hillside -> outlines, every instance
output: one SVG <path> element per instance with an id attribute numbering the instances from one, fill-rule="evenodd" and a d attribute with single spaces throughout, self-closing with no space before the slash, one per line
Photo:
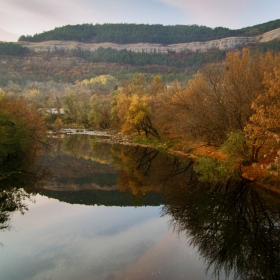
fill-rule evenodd
<path id="1" fill-rule="evenodd" d="M 158 145 L 163 150 L 168 148 L 166 144 L 188 154 L 192 151 L 184 139 L 193 139 L 200 145 L 228 146 L 226 153 L 235 145 L 235 139 L 239 140 L 242 148 L 232 152 L 228 161 L 219 162 L 220 158 L 210 159 L 218 175 L 207 174 L 215 178 L 220 178 L 220 171 L 225 169 L 224 178 L 238 174 L 246 178 L 256 178 L 260 181 L 274 183 L 276 179 L 274 174 L 280 167 L 278 163 L 279 147 L 279 108 L 273 104 L 279 104 L 280 73 L 279 68 L 280 54 L 280 27 L 253 36 L 253 29 L 246 29 L 252 36 L 234 36 L 211 40 L 171 44 L 153 43 L 135 43 L 97 42 L 65 40 L 61 37 L 56 40 L 37 42 L 0 43 L 0 94 L 5 94 L 11 98 L 22 97 L 39 108 L 49 129 L 59 130 L 62 126 L 96 129 L 112 129 L 134 137 L 154 137 L 154 141 L 165 141 Z M 255 161 L 268 169 L 267 174 L 256 175 L 245 168 L 240 172 L 231 168 L 244 163 L 248 164 Z M 267 146 L 252 147 L 253 140 L 244 148 L 246 132 L 252 139 L 259 137 L 259 143 L 264 143 L 263 137 L 270 137 Z M 202 163 L 200 173 L 207 169 L 209 163 L 208 158 Z M 262 115 L 264 105 L 268 119 L 266 129 Z M 260 126 L 263 132 L 258 136 Z M 275 121 L 276 125 L 270 127 Z M 247 154 L 250 149 L 252 154 Z"/>
<path id="2" fill-rule="evenodd" d="M 138 53 L 153 53 L 166 54 L 169 52 L 176 52 L 176 53 L 188 51 L 197 52 L 206 52 L 210 50 L 231 50 L 231 49 L 244 47 L 250 44 L 257 44 L 280 39 L 280 28 L 276 29 L 265 33 L 264 34 L 252 37 L 229 37 L 221 39 L 200 42 L 180 43 L 167 45 L 151 43 L 118 44 L 106 42 L 100 43 L 84 43 L 76 41 L 61 41 L 63 40 L 36 42 L 30 42 L 20 41 L 19 44 L 24 47 L 32 51 L 39 52 L 71 51 L 77 49 L 93 52 L 100 48 L 111 48 L 119 51 L 126 49 L 126 50 Z"/>
<path id="3" fill-rule="evenodd" d="M 109 74 L 115 77 L 120 81 L 128 78 L 136 72 L 147 73 L 147 75 L 160 75 L 165 83 L 177 80 L 185 82 L 198 70 L 208 63 L 215 63 L 223 61 L 226 57 L 226 51 L 246 47 L 263 52 L 270 50 L 276 53 L 280 51 L 280 19 L 270 22 L 236 30 L 230 30 L 226 28 L 210 28 L 196 25 L 188 26 L 177 26 L 122 24 L 89 25 L 89 24 L 61 27 L 32 36 L 22 36 L 17 43 L 0 43 L 0 87 L 10 90 L 11 86 L 7 87 L 10 82 L 23 85 L 32 81 L 43 82 L 55 81 L 61 83 L 72 83 L 97 76 Z M 171 44 L 165 44 L 168 42 L 178 42 Z M 197 41 L 184 42 L 192 39 Z M 163 39 L 156 41 L 156 37 Z M 206 41 L 210 38 L 215 39 Z"/>
<path id="4" fill-rule="evenodd" d="M 61 27 L 32 36 L 21 36 L 18 41 L 40 42 L 53 40 L 76 41 L 90 43 L 98 43 L 109 42 L 117 44 L 135 44 L 140 43 L 161 44 L 165 45 L 170 44 L 211 41 L 228 37 L 247 37 L 258 36 L 269 31 L 280 28 L 280 19 L 261 24 L 236 30 L 232 30 L 228 28 L 220 27 L 212 28 L 204 26 L 192 25 L 185 25 L 165 26 L 158 24 L 154 25 L 142 24 L 98 24 L 94 25 L 90 24 L 74 25 L 69 25 Z"/>

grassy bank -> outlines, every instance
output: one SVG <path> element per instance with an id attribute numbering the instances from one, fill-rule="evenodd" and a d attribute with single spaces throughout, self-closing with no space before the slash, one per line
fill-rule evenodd
<path id="1" fill-rule="evenodd" d="M 208 158 L 223 163 L 229 160 L 230 155 L 221 151 L 220 147 L 208 145 L 206 142 L 195 140 L 184 140 L 180 139 L 165 141 L 150 138 L 146 138 L 143 136 L 133 136 L 132 141 L 137 144 L 152 147 L 160 151 L 164 151 L 179 156 L 192 158 L 198 163 L 203 158 Z M 273 154 L 268 155 L 267 151 L 263 151 L 259 158 L 258 162 L 254 162 L 248 165 L 232 166 L 232 168 L 236 168 L 241 178 L 252 181 L 263 187 L 280 193 L 280 178 L 278 169 L 274 162 L 275 155 Z"/>

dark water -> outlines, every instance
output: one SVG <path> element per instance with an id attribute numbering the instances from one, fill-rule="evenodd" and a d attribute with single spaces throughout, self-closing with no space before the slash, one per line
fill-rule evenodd
<path id="1" fill-rule="evenodd" d="M 21 172 L 2 173 L 0 180 L 0 243 L 0 279 L 158 279 L 280 279 L 280 197 L 248 182 L 228 182 L 215 185 L 199 183 L 190 160 L 170 156 L 151 149 L 102 143 L 100 139 L 83 135 L 77 135 L 61 140 L 55 139 L 51 140 L 52 148 L 41 156 L 40 160 Z"/>

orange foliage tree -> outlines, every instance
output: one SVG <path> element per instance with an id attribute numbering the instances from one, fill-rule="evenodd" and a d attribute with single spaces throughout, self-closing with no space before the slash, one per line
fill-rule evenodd
<path id="1" fill-rule="evenodd" d="M 0 101 L 0 165 L 8 168 L 8 163 L 12 161 L 19 164 L 23 164 L 22 158 L 26 158 L 25 159 L 34 157 L 45 143 L 45 137 L 46 129 L 43 120 L 39 115 L 36 107 L 27 103 L 26 101 L 21 98 L 12 100 L 3 97 Z"/>
<path id="2" fill-rule="evenodd" d="M 264 82 L 265 89 L 263 94 L 259 95 L 257 99 L 252 103 L 252 108 L 255 112 L 251 117 L 245 128 L 247 135 L 251 140 L 251 142 L 253 153 L 253 159 L 257 162 L 259 151 L 264 145 L 268 148 L 273 149 L 279 148 L 280 136 L 280 69 L 275 67 L 273 71 L 274 72 L 266 73 L 265 77 Z"/>
<path id="3" fill-rule="evenodd" d="M 251 106 L 253 101 L 264 92 L 264 86 L 263 82 L 266 71 L 270 73 L 275 65 L 275 57 L 269 52 L 265 55 L 256 53 L 251 54 L 249 49 L 243 49 L 242 52 L 236 51 L 228 53 L 224 64 L 216 65 L 210 65 L 199 72 L 189 81 L 186 87 L 177 87 L 170 99 L 170 103 L 166 104 L 166 111 L 170 110 L 167 106 L 169 106 L 173 112 L 176 112 L 177 117 L 173 121 L 183 123 L 181 133 L 183 137 L 188 133 L 205 140 L 210 144 L 222 144 L 226 139 L 229 132 L 234 131 L 242 131 L 255 110 Z"/>

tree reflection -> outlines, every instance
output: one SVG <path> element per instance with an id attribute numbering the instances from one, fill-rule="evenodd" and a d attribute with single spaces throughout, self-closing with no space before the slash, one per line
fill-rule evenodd
<path id="1" fill-rule="evenodd" d="M 246 181 L 235 182 L 229 181 L 225 184 L 217 184 L 213 185 L 200 183 L 192 167 L 193 162 L 187 159 L 183 160 L 149 148 L 113 144 L 113 145 L 96 142 L 94 138 L 78 137 L 72 137 L 66 141 L 65 152 L 80 160 L 75 163 L 77 174 L 83 170 L 81 158 L 108 164 L 110 169 L 91 164 L 84 172 L 101 172 L 107 176 L 113 172 L 118 175 L 118 187 L 120 192 L 127 192 L 135 205 L 143 205 L 144 198 L 151 193 L 162 194 L 164 200 L 163 215 L 171 215 L 171 224 L 175 230 L 188 236 L 192 245 L 198 249 L 200 255 L 205 261 L 208 268 L 214 271 L 214 276 L 218 278 L 225 273 L 229 278 L 252 279 L 280 279 L 279 265 L 280 261 L 280 197 Z M 111 205 L 117 204 L 114 196 L 109 197 L 107 193 L 102 199 L 96 198 L 93 203 Z M 74 170 L 68 162 L 62 161 L 60 166 L 65 166 L 65 178 L 70 176 L 69 170 Z M 71 195 L 70 203 L 80 203 L 75 200 L 78 195 Z M 88 197 L 88 204 L 93 202 L 89 198 L 97 194 L 85 192 Z M 127 204 L 127 200 L 122 200 L 118 205 L 132 205 L 132 203 Z M 63 169 L 60 168 L 55 168 L 61 175 Z M 74 140 L 79 140 L 78 145 Z"/>
<path id="2" fill-rule="evenodd" d="M 208 268 L 214 268 L 214 275 L 219 278 L 223 269 L 228 276 L 238 279 L 280 279 L 280 224 L 279 219 L 280 215 L 279 196 L 275 196 L 264 190 L 247 182 L 229 182 L 224 185 L 207 186 L 198 184 L 192 186 L 180 185 L 175 189 L 165 189 L 165 195 L 167 203 L 163 208 L 163 215 L 171 215 L 171 224 L 176 231 L 180 233 L 185 233 L 190 239 L 190 243 L 197 248 L 201 256 L 207 264 Z"/>
<path id="3" fill-rule="evenodd" d="M 112 150 L 112 163 L 115 168 L 119 170 L 118 186 L 120 191 L 125 192 L 131 192 L 137 202 L 137 205 L 141 204 L 143 197 L 149 192 L 156 192 L 160 193 L 163 186 L 167 184 L 172 184 L 173 180 L 177 180 L 179 174 L 184 173 L 184 178 L 191 178 L 192 168 L 192 161 L 181 161 L 165 153 L 160 153 L 159 151 L 149 148 L 130 146 L 125 146 L 121 147 L 115 146 Z"/>
<path id="4" fill-rule="evenodd" d="M 52 139 L 52 145 L 54 148 L 54 154 L 50 153 L 49 156 L 44 158 L 43 164 L 54 171 L 52 177 L 60 180 L 67 178 L 64 182 L 69 182 L 69 178 L 78 177 L 74 183 L 81 185 L 82 174 L 103 174 L 107 177 L 111 174 L 118 176 L 117 183 L 119 190 L 123 192 L 131 193 L 135 201 L 136 205 L 140 205 L 144 196 L 149 192 L 155 192 L 160 193 L 161 188 L 167 179 L 171 182 L 173 177 L 186 172 L 190 175 L 188 170 L 192 169 L 192 161 L 184 162 L 165 153 L 161 153 L 155 149 L 131 145 L 127 145 L 103 143 L 102 139 L 86 135 L 73 135 L 65 138 L 61 146 L 59 139 Z M 91 175 L 89 178 L 94 182 L 95 178 Z M 88 161 L 83 163 L 82 159 Z M 100 185 L 100 179 L 97 183 Z M 72 164 L 69 160 L 72 159 Z M 94 164 L 99 163 L 103 165 Z"/>
<path id="5" fill-rule="evenodd" d="M 26 205 L 24 201 L 27 199 L 32 199 L 32 196 L 36 193 L 36 189 L 40 187 L 43 179 L 47 176 L 48 172 L 47 170 L 43 169 L 36 164 L 37 150 L 35 154 L 29 153 L 22 157 L 20 163 L 13 160 L 13 163 L 9 163 L 9 168 L 6 166 L 0 166 L 0 230 L 5 230 L 10 229 L 10 217 L 11 213 L 15 211 L 19 211 L 23 214 L 28 210 Z"/>

